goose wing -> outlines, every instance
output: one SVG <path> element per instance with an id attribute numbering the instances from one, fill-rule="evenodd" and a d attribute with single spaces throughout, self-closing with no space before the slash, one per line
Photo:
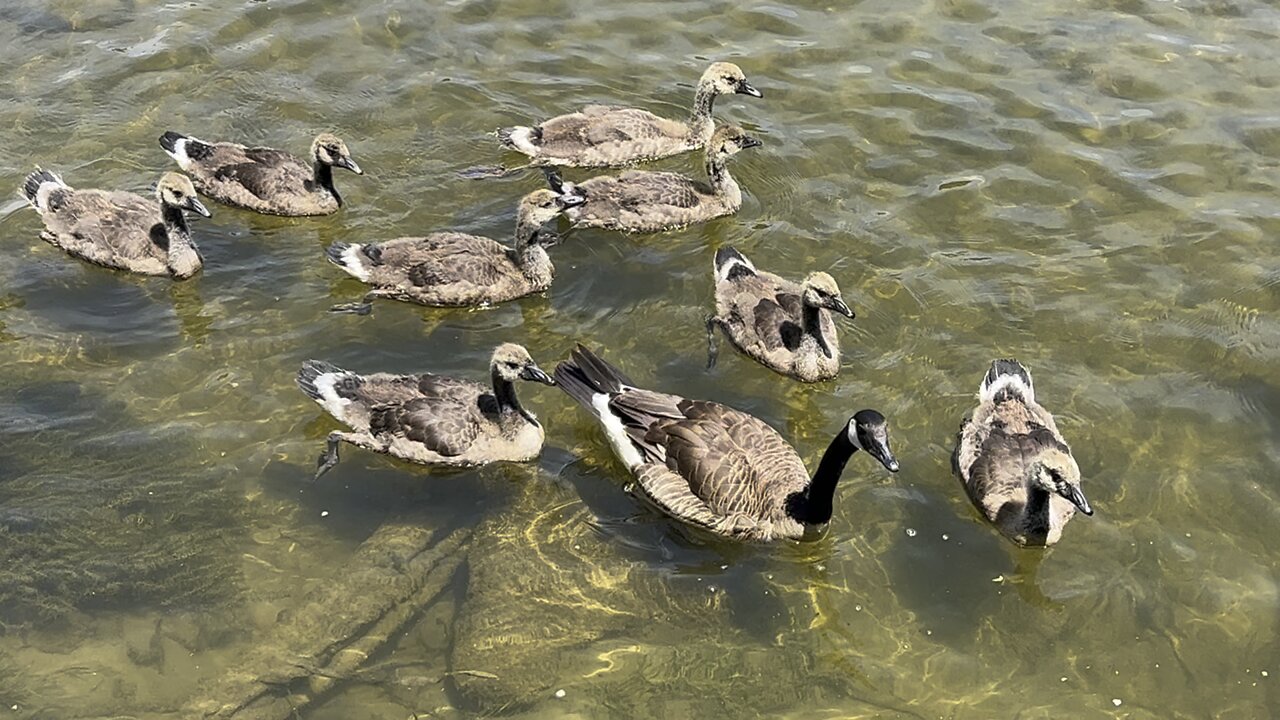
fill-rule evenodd
<path id="1" fill-rule="evenodd" d="M 476 287 L 490 287 L 504 278 L 517 272 L 504 246 L 488 238 L 458 233 L 438 233 L 395 248 L 389 257 L 384 253 L 384 263 L 403 268 L 407 280 L 414 285 L 420 287 L 466 284 Z"/>
<path id="2" fill-rule="evenodd" d="M 632 210 L 662 205 L 680 208 L 690 208 L 698 206 L 703 195 L 710 194 L 710 189 L 691 179 L 674 173 L 631 170 L 618 176 L 615 188 L 617 202 L 621 207 Z M 590 189 L 588 188 L 588 199 L 590 199 Z"/>
<path id="3" fill-rule="evenodd" d="M 50 198 L 50 211 L 44 214 L 45 226 L 57 236 L 59 246 L 73 253 L 102 264 L 111 264 L 119 258 L 131 260 L 157 256 L 159 249 L 152 239 L 165 240 L 164 227 L 155 202 L 132 193 L 117 191 L 82 190 L 78 191 L 64 191 Z"/>
<path id="4" fill-rule="evenodd" d="M 723 517 L 742 515 L 767 519 L 785 500 L 786 495 L 807 483 L 809 477 L 797 454 L 774 429 L 749 414 L 713 402 L 692 400 L 645 391 L 630 391 L 614 396 L 609 405 L 623 419 L 629 435 L 650 461 L 663 464 L 673 473 L 654 473 L 649 476 L 651 483 L 644 489 L 662 504 L 674 509 L 682 504 L 692 507 L 685 495 L 696 497 L 710 512 Z"/>
<path id="5" fill-rule="evenodd" d="M 1027 472 L 1045 450 L 1056 449 L 1067 452 L 1066 446 L 1057 439 L 1052 431 L 1043 427 L 1036 428 L 1027 433 L 1013 433 L 1002 427 L 996 426 L 987 434 L 969 470 L 966 485 L 972 497 L 980 503 L 990 518 L 995 519 L 1003 506 L 1010 502 L 1025 502 Z"/>
<path id="6" fill-rule="evenodd" d="M 201 161 L 206 173 L 214 180 L 238 185 L 259 199 L 265 200 L 285 192 L 292 192 L 306 188 L 312 177 L 312 171 L 307 165 L 289 153 L 269 148 L 258 147 L 252 148 L 226 143 L 218 143 L 207 159 Z"/>
<path id="7" fill-rule="evenodd" d="M 372 407 L 370 414 L 370 434 L 385 439 L 401 438 L 420 444 L 431 451 L 445 457 L 456 457 L 466 452 L 482 433 L 482 420 L 475 402 L 467 403 L 456 397 L 444 396 L 420 397 L 405 402 Z"/>

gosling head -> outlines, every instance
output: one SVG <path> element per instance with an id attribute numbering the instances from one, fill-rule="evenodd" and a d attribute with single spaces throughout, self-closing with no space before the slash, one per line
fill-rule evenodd
<path id="1" fill-rule="evenodd" d="M 761 141 L 745 132 L 742 128 L 730 125 L 717 128 L 712 137 L 707 147 L 707 152 L 709 157 L 725 158 L 733 155 L 745 149 L 761 146 Z"/>
<path id="2" fill-rule="evenodd" d="M 363 171 L 353 159 L 345 142 L 332 133 L 322 133 L 314 139 L 312 146 L 312 153 L 316 160 L 327 165 L 348 169 L 358 175 L 362 175 Z"/>
<path id="3" fill-rule="evenodd" d="M 1033 487 L 1060 496 L 1073 504 L 1079 511 L 1088 516 L 1092 515 L 1093 511 L 1080 486 L 1080 475 L 1078 466 L 1070 454 L 1057 449 L 1051 449 L 1044 452 L 1030 468 L 1029 484 Z"/>
<path id="4" fill-rule="evenodd" d="M 206 217 L 211 217 L 210 211 L 201 203 L 191 182 L 186 176 L 175 172 L 166 172 L 157 183 L 156 192 L 158 198 L 162 204 L 194 212 Z"/>
<path id="5" fill-rule="evenodd" d="M 824 272 L 814 272 L 807 276 L 802 284 L 803 293 L 802 299 L 805 304 L 812 307 L 825 308 L 843 315 L 851 319 L 855 317 L 854 311 L 842 300 L 839 289 L 834 279 L 828 274 Z"/>
<path id="6" fill-rule="evenodd" d="M 700 87 L 706 87 L 712 89 L 716 95 L 738 93 L 760 98 L 763 94 L 757 89 L 748 83 L 742 70 L 736 64 L 727 62 L 717 62 L 709 66 L 702 76 L 699 83 Z"/>
<path id="7" fill-rule="evenodd" d="M 512 343 L 504 343 L 496 348 L 491 360 L 491 372 L 505 381 L 512 382 L 519 380 L 529 380 L 551 385 L 556 384 L 554 379 L 537 366 L 527 350 L 523 346 Z"/>
<path id="8" fill-rule="evenodd" d="M 864 409 L 853 415 L 847 423 L 846 432 L 848 439 L 855 447 L 866 452 L 880 462 L 888 471 L 897 473 L 899 465 L 890 448 L 886 418 L 881 413 L 871 409 Z"/>

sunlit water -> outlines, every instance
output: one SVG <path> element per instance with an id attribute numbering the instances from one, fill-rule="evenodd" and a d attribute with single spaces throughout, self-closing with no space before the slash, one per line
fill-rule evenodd
<path id="1" fill-rule="evenodd" d="M 75 262 L 38 240 L 39 219 L 11 194 L 0 207 L 0 666 L 0 718 L 168 717 L 261 642 L 306 591 L 331 581 L 364 538 L 408 508 L 432 526 L 476 528 L 457 585 L 377 657 L 396 672 L 340 684 L 304 718 L 456 717 L 500 712 L 577 717 L 1264 718 L 1279 714 L 1280 340 L 1280 10 L 1253 0 L 978 1 L 822 3 L 316 2 L 180 3 L 10 0 L 0 11 L 0 184 L 14 190 L 34 164 L 60 171 L 71 185 L 146 190 L 169 164 L 155 140 L 165 128 L 304 151 L 315 132 L 330 128 L 345 137 L 367 176 L 337 175 L 348 208 L 332 218 L 277 220 L 219 207 L 195 228 L 207 268 L 187 284 L 128 277 Z M 594 423 L 553 388 L 521 388 L 549 431 L 540 463 L 442 474 L 355 450 L 319 484 L 309 484 L 315 456 L 334 424 L 292 384 L 299 362 L 315 356 L 361 371 L 440 371 L 483 379 L 490 348 L 508 339 L 526 344 L 545 368 L 588 341 L 643 383 L 744 408 L 775 424 L 811 464 L 852 411 L 873 406 L 888 415 L 902 471 L 893 477 L 862 456 L 850 463 L 828 535 L 816 544 L 745 548 L 689 534 L 624 492 L 623 472 Z M 327 314 L 329 305 L 360 298 L 362 286 L 322 260 L 325 245 L 452 228 L 509 238 L 516 197 L 543 183 L 537 173 L 465 182 L 456 170 L 521 159 L 496 148 L 493 129 L 603 100 L 685 115 L 700 70 L 716 59 L 737 61 L 765 98 L 722 98 L 716 115 L 743 124 L 765 143 L 732 161 L 747 198 L 739 215 L 677 233 L 634 237 L 580 231 L 553 251 L 559 274 L 549 294 L 474 313 L 379 302 L 370 317 Z M 979 520 L 949 469 L 954 435 L 990 359 L 1020 357 L 1075 450 L 1096 515 L 1074 520 L 1049 552 L 1017 550 Z M 842 376 L 811 388 L 788 382 L 726 348 L 715 371 L 704 371 L 711 256 L 726 244 L 786 276 L 830 269 L 859 317 L 842 328 Z M 689 155 L 659 166 L 698 172 Z"/>

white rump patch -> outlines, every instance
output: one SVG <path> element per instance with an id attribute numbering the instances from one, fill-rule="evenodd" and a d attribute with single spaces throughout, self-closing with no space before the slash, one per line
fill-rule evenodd
<path id="1" fill-rule="evenodd" d="M 60 189 L 67 189 L 68 187 L 57 174 L 50 173 L 54 179 L 53 181 L 46 180 L 42 182 L 37 189 L 35 201 L 37 209 L 43 212 L 49 208 L 49 194 L 55 190 Z"/>
<path id="2" fill-rule="evenodd" d="M 318 403 L 337 419 L 344 419 L 346 408 L 351 404 L 350 400 L 340 396 L 335 389 L 336 382 L 344 373 L 322 373 L 315 378 L 314 385 L 322 397 Z"/>
<path id="3" fill-rule="evenodd" d="M 364 246 L 360 244 L 353 244 L 344 250 L 341 256 L 343 269 L 359 279 L 367 282 L 370 277 L 370 272 L 363 266 L 361 250 Z"/>
<path id="4" fill-rule="evenodd" d="M 643 464 L 643 458 L 640 452 L 632 443 L 626 432 L 621 419 L 612 413 L 608 406 L 610 395 L 606 393 L 598 393 L 592 396 L 592 405 L 599 417 L 614 451 L 629 469 L 633 470 Z"/>
<path id="5" fill-rule="evenodd" d="M 513 128 L 509 136 L 509 140 L 512 145 L 520 151 L 529 155 L 535 155 L 539 152 L 539 148 L 532 141 L 533 128 L 521 126 Z"/>
<path id="6" fill-rule="evenodd" d="M 994 382 L 988 383 L 985 378 L 979 393 L 980 402 L 991 402 L 1000 391 L 1007 388 L 1027 401 L 1035 401 L 1033 388 L 1018 375 L 1006 374 L 996 378 Z"/>
<path id="7" fill-rule="evenodd" d="M 736 266 L 741 266 L 755 274 L 757 271 L 753 264 L 747 259 L 743 257 L 732 257 L 724 265 L 716 268 L 716 278 L 719 283 L 727 280 L 732 270 Z"/>

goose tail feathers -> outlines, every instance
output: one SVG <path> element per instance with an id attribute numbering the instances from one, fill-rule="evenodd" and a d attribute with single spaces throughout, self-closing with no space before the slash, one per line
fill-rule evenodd
<path id="1" fill-rule="evenodd" d="M 993 361 L 981 384 L 978 398 L 983 402 L 997 402 L 1015 397 L 1019 397 L 1025 401 L 1035 401 L 1032 378 L 1029 370 L 1017 360 L 1009 359 L 998 359 Z"/>

